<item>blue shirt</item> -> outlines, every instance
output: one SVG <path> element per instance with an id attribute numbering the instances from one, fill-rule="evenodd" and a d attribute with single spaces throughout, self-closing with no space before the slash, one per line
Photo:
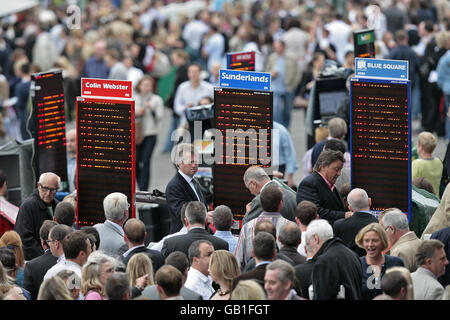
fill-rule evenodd
<path id="1" fill-rule="evenodd" d="M 237 246 L 238 240 L 238 238 L 233 235 L 232 235 L 231 231 L 221 231 L 217 230 L 214 235 L 215 236 L 224 240 L 228 243 L 229 247 L 229 251 L 233 254 L 234 254 Z"/>
<path id="2" fill-rule="evenodd" d="M 285 58 L 281 56 L 277 57 L 276 69 L 278 73 L 277 77 L 271 77 L 272 81 L 272 89 L 274 93 L 284 94 L 287 91 L 285 83 Z"/>
<path id="3" fill-rule="evenodd" d="M 108 79 L 109 73 L 109 69 L 105 63 L 103 59 L 99 60 L 98 61 L 95 57 L 91 57 L 91 58 L 87 60 L 84 68 L 82 73 L 82 77 L 93 78 Z"/>
<path id="4" fill-rule="evenodd" d="M 289 174 L 294 173 L 299 167 L 296 157 L 296 152 L 290 135 L 287 129 L 282 125 L 274 121 L 273 124 L 273 129 L 278 129 L 278 140 L 273 139 L 273 152 L 278 152 L 278 162 L 276 161 L 276 157 L 273 157 L 273 165 L 286 165 L 286 172 Z"/>

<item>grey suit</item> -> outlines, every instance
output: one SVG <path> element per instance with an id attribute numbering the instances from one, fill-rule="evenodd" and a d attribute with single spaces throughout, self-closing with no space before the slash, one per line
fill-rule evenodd
<path id="1" fill-rule="evenodd" d="M 99 232 L 100 240 L 99 250 L 103 250 L 106 253 L 113 256 L 117 256 L 120 247 L 125 244 L 124 238 L 120 231 L 109 221 L 107 220 L 103 223 L 94 225 L 98 232 Z"/>
<path id="2" fill-rule="evenodd" d="M 416 271 L 411 274 L 413 282 L 414 290 L 414 300 L 441 300 L 443 296 L 444 292 L 444 288 L 438 281 L 436 276 L 430 271 L 420 266 Z"/>
<path id="3" fill-rule="evenodd" d="M 142 293 L 142 296 L 146 297 L 152 300 L 161 300 L 161 298 L 156 288 L 156 285 L 150 285 L 145 288 Z M 185 300 L 202 300 L 202 296 L 195 292 L 187 288 L 183 285 L 181 289 L 180 294 L 183 298 Z"/>
<path id="4" fill-rule="evenodd" d="M 295 210 L 297 206 L 296 198 L 296 194 L 294 191 L 286 189 L 285 187 L 281 186 L 281 189 L 283 193 L 283 206 L 280 213 L 285 218 L 291 221 L 295 222 Z M 242 221 L 243 225 L 249 221 L 258 217 L 263 211 L 260 198 L 260 194 L 256 195 L 251 202 L 251 207 L 250 211 L 246 213 Z M 272 181 L 267 184 L 274 183 L 278 183 L 274 181 Z"/>

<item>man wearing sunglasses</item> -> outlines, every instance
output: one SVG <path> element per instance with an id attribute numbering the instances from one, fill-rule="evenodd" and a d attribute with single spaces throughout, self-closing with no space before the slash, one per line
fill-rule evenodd
<path id="1" fill-rule="evenodd" d="M 44 221 L 53 219 L 53 213 L 57 203 L 55 199 L 56 191 L 60 189 L 61 182 L 59 177 L 52 172 L 42 173 L 37 183 L 37 187 L 33 192 L 20 206 L 14 229 L 21 237 L 23 244 L 23 248 L 25 259 L 28 261 L 43 254 L 43 250 L 41 246 L 39 231 Z"/>

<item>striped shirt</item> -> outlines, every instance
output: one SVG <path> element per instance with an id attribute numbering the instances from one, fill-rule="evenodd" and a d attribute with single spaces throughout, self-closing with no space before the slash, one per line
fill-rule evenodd
<path id="1" fill-rule="evenodd" d="M 283 217 L 280 213 L 276 212 L 264 212 L 259 216 L 244 224 L 240 232 L 239 238 L 235 254 L 238 261 L 239 265 L 243 268 L 251 258 L 251 254 L 253 247 L 254 229 L 257 222 L 263 219 L 269 220 L 275 225 L 276 229 L 278 235 L 282 227 L 287 223 L 291 222 Z M 277 244 L 279 247 L 281 246 L 277 238 Z"/>

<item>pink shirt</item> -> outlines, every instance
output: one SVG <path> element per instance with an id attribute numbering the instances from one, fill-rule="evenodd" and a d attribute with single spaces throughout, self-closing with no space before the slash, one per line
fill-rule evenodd
<path id="1" fill-rule="evenodd" d="M 84 300 L 103 300 L 103 298 L 98 292 L 91 290 L 92 291 L 88 291 L 88 292 L 84 298 Z"/>
<path id="2" fill-rule="evenodd" d="M 326 179 L 324 175 L 323 175 L 319 172 L 317 172 L 325 181 L 331 190 L 332 191 L 334 190 L 335 186 L 336 185 L 331 185 L 329 181 Z"/>

